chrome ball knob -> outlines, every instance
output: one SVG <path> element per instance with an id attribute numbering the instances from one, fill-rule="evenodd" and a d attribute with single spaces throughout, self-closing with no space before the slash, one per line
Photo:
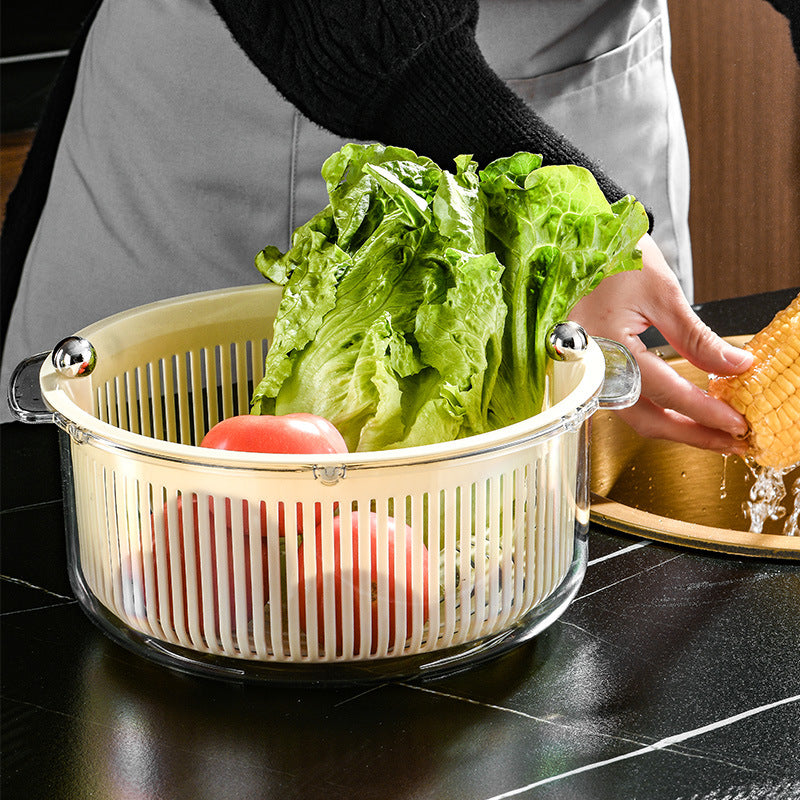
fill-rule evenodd
<path id="1" fill-rule="evenodd" d="M 71 378 L 88 375 L 95 369 L 97 357 L 95 350 L 91 343 L 82 337 L 70 336 L 58 343 L 52 353 L 52 362 L 57 372 L 62 376 Z"/>
<path id="2" fill-rule="evenodd" d="M 583 327 L 573 321 L 565 321 L 555 325 L 550 329 L 546 341 L 547 354 L 553 359 L 559 361 L 571 361 L 579 359 L 588 347 L 588 336 Z"/>

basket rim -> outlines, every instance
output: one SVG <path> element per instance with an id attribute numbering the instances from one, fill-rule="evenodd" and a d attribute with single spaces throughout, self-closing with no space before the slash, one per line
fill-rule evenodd
<path id="1" fill-rule="evenodd" d="M 206 467 L 259 469 L 284 472 L 338 466 L 348 469 L 419 464 L 460 459 L 520 446 L 551 438 L 567 430 L 575 430 L 597 409 L 605 375 L 605 358 L 597 342 L 590 335 L 588 347 L 576 364 L 584 369 L 577 384 L 565 397 L 533 417 L 499 429 L 447 442 L 376 451 L 329 454 L 272 454 L 219 450 L 161 440 L 123 429 L 102 420 L 83 410 L 70 396 L 66 388 L 68 381 L 77 380 L 57 374 L 51 359 L 45 358 L 40 370 L 39 379 L 43 400 L 54 411 L 54 422 L 75 440 L 132 453 Z M 133 316 L 157 313 L 180 304 L 228 300 L 235 295 L 259 292 L 282 291 L 279 285 L 255 284 L 227 289 L 198 292 L 142 305 L 110 316 L 78 331 L 76 335 L 91 339 L 95 334 L 122 320 L 128 321 Z"/>

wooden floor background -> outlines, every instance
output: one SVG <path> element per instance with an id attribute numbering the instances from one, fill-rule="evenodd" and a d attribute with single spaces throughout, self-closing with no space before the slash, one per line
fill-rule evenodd
<path id="1" fill-rule="evenodd" d="M 787 21 L 764 0 L 669 0 L 673 38 L 673 67 L 684 112 L 690 152 L 692 187 L 690 217 L 695 273 L 695 302 L 702 302 L 800 285 L 800 69 L 791 46 Z M 0 184 L 3 216 L 7 197 L 17 178 L 31 139 L 32 131 L 4 133 L 0 145 Z"/>
<path id="2" fill-rule="evenodd" d="M 15 185 L 22 167 L 33 136 L 33 130 L 24 130 L 15 132 L 3 133 L 0 139 L 0 200 L 3 204 L 0 208 L 0 219 L 5 219 L 5 209 L 8 196 Z"/>
<path id="3" fill-rule="evenodd" d="M 690 151 L 692 183 L 690 221 L 695 272 L 695 302 L 701 302 L 800 285 L 800 68 L 791 45 L 787 21 L 764 0 L 669 0 L 673 38 L 673 68 L 683 109 Z"/>

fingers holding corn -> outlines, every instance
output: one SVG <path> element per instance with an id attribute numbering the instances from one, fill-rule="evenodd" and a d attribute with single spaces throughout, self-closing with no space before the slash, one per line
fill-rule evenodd
<path id="1" fill-rule="evenodd" d="M 616 413 L 641 435 L 650 438 L 661 438 L 726 453 L 743 453 L 745 445 L 735 437 L 746 434 L 747 426 L 743 417 L 726 404 L 710 396 L 687 379 L 680 376 L 665 362 L 646 348 L 639 335 L 651 326 L 659 330 L 669 344 L 692 364 L 705 373 L 734 374 L 743 372 L 751 364 L 752 356 L 720 338 L 704 324 L 690 306 L 661 251 L 648 235 L 638 243 L 642 252 L 642 270 L 607 276 L 591 293 L 580 301 L 571 314 L 571 318 L 583 325 L 591 335 L 604 336 L 622 343 L 634 354 L 641 369 L 642 381 L 641 397 L 634 406 Z"/>
<path id="2" fill-rule="evenodd" d="M 748 454 L 760 465 L 784 471 L 800 463 L 800 293 L 788 306 L 777 314 L 769 324 L 744 345 L 755 356 L 752 366 L 741 374 L 727 377 L 712 377 L 709 382 L 708 393 L 726 402 L 746 418 L 750 429 Z"/>

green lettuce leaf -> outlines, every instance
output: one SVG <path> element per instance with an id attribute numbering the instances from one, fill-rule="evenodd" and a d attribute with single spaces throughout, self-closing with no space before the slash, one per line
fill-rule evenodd
<path id="1" fill-rule="evenodd" d="M 486 225 L 491 247 L 505 267 L 502 283 L 508 313 L 503 340 L 503 355 L 491 402 L 491 426 L 501 427 L 537 414 L 542 407 L 546 361 L 546 336 L 553 325 L 566 319 L 576 303 L 608 275 L 641 267 L 641 253 L 635 246 L 649 227 L 644 207 L 629 195 L 610 206 L 590 172 L 574 165 L 535 167 L 525 174 L 531 164 L 518 156 L 496 161 L 481 175 L 488 206 Z"/>
<path id="2" fill-rule="evenodd" d="M 649 224 L 643 208 L 631 196 L 609 206 L 590 173 L 576 167 L 542 167 L 540 156 L 524 152 L 492 163 L 480 172 L 470 156 L 458 156 L 452 173 L 403 148 L 349 144 L 327 159 L 322 170 L 331 204 L 295 232 L 286 254 L 268 246 L 256 256 L 256 266 L 267 279 L 285 286 L 262 379 L 252 397 L 252 413 L 314 412 L 334 422 L 351 450 L 372 450 L 442 442 L 490 430 L 538 413 L 542 405 L 546 359 L 544 340 L 550 325 L 565 319 L 573 305 L 607 274 L 639 267 L 642 259 L 635 246 Z"/>
<path id="3" fill-rule="evenodd" d="M 366 150 L 349 145 L 350 161 L 341 152 L 323 168 L 333 194 L 329 217 L 342 223 L 328 228 L 317 218 L 298 230 L 286 255 L 267 248 L 256 258 L 260 271 L 272 280 L 287 279 L 265 365 L 265 376 L 253 394 L 253 413 L 287 413 L 301 409 L 324 416 L 337 426 L 352 451 L 428 443 L 465 435 L 488 425 L 488 390 L 496 374 L 505 313 L 499 279 L 502 268 L 493 254 L 466 252 L 457 247 L 474 243 L 475 233 L 471 222 L 454 223 L 448 213 L 449 236 L 439 230 L 442 196 L 471 216 L 479 215 L 476 169 L 465 164 L 464 177 L 451 176 L 442 184 L 443 171 L 428 162 L 386 160 L 386 150 L 370 146 L 375 165 L 365 161 Z"/>

